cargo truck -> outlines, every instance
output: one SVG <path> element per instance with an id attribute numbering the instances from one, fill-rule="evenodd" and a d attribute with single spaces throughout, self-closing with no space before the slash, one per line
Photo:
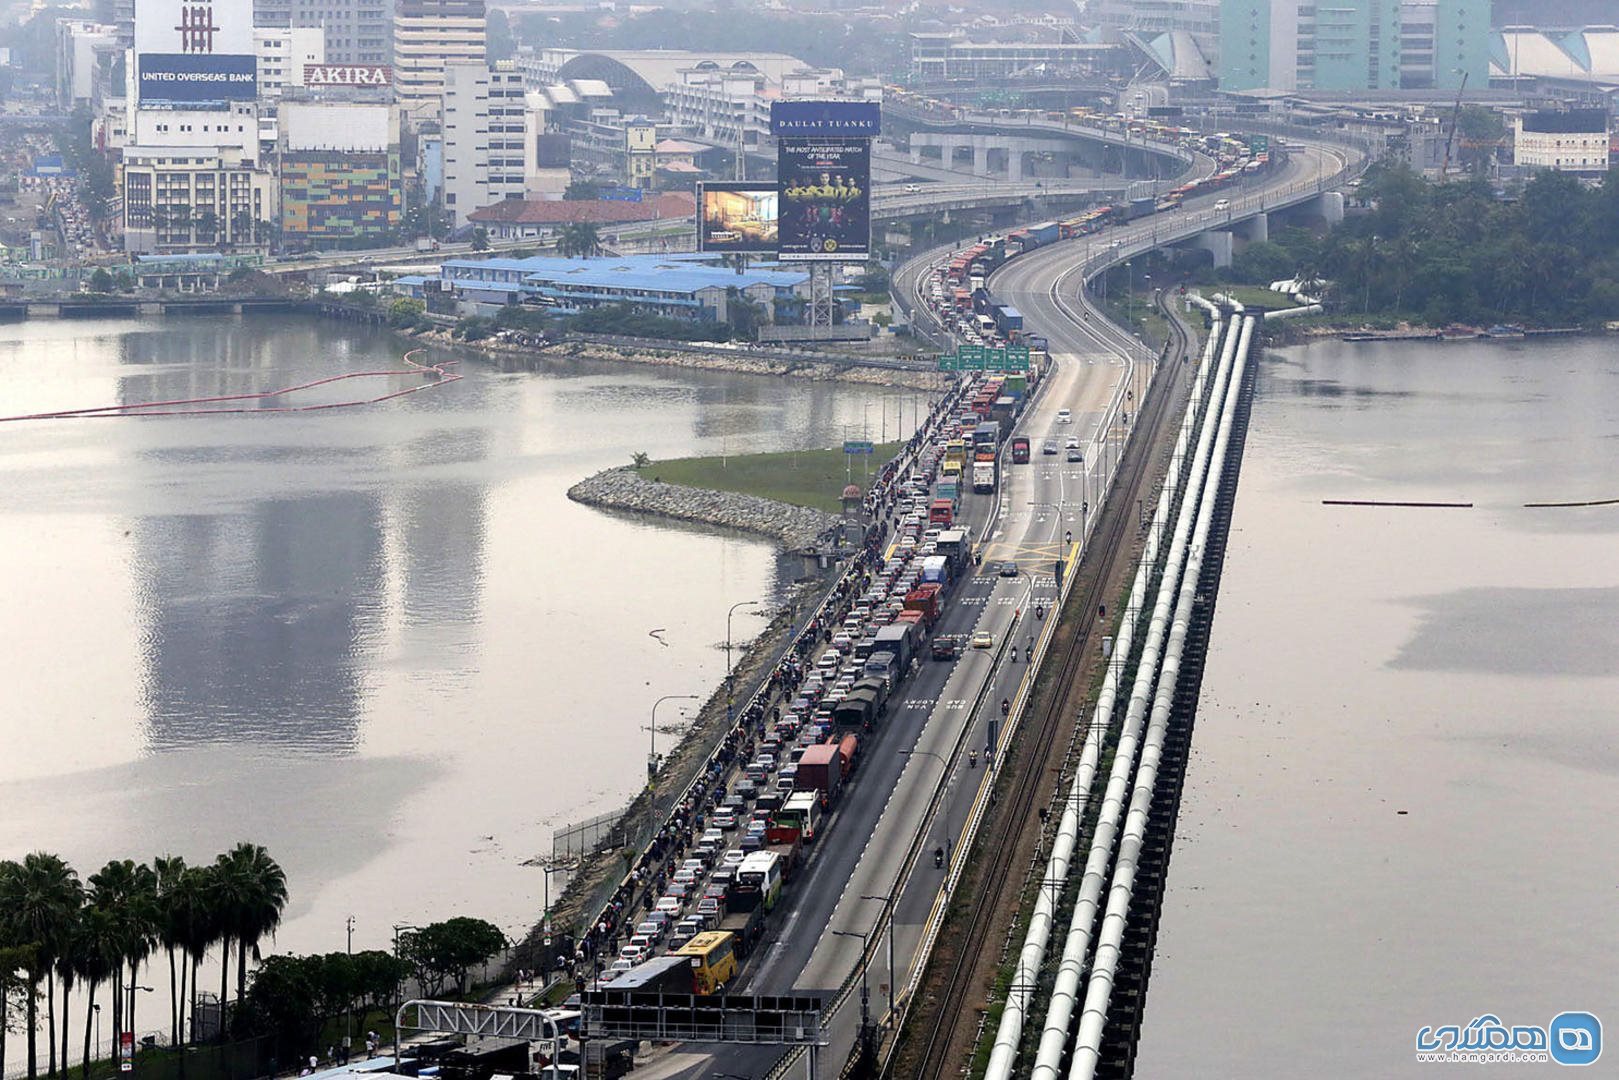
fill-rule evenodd
<path id="1" fill-rule="evenodd" d="M 765 920 L 762 906 L 756 906 L 747 911 L 729 911 L 721 921 L 718 929 L 732 934 L 739 960 L 745 960 L 754 947 L 763 936 Z"/>
<path id="2" fill-rule="evenodd" d="M 939 618 L 941 596 L 943 585 L 937 582 L 924 582 L 908 593 L 904 599 L 905 609 L 921 612 L 923 625 L 930 630 Z"/>
<path id="3" fill-rule="evenodd" d="M 844 768 L 838 743 L 830 742 L 807 747 L 798 764 L 797 784 L 800 791 L 816 791 L 826 796 L 827 805 L 834 803 L 839 795 L 844 774 Z"/>
<path id="4" fill-rule="evenodd" d="M 974 461 L 972 475 L 974 492 L 980 494 L 988 494 L 994 492 L 996 485 L 994 461 Z"/>
<path id="5" fill-rule="evenodd" d="M 936 554 L 924 558 L 922 562 L 922 582 L 945 586 L 949 584 L 952 576 L 951 572 L 950 557 L 946 554 Z M 942 542 L 945 536 L 956 531 L 952 530 L 941 534 L 940 539 L 935 544 Z"/>
<path id="6" fill-rule="evenodd" d="M 929 509 L 929 523 L 947 527 L 952 524 L 955 509 L 953 500 L 944 498 L 935 498 L 931 503 Z"/>
<path id="7" fill-rule="evenodd" d="M 838 743 L 840 760 L 845 782 L 853 774 L 857 766 L 858 758 L 859 741 L 856 735 L 850 733 L 844 735 Z"/>
<path id="8" fill-rule="evenodd" d="M 879 654 L 886 653 L 893 655 L 896 668 L 901 672 L 906 670 L 914 653 L 915 643 L 917 639 L 915 628 L 908 624 L 897 623 L 886 626 L 879 630 L 871 659 L 875 659 Z"/>

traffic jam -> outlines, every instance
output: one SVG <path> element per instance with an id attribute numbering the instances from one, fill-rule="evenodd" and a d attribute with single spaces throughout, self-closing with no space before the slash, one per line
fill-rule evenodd
<path id="1" fill-rule="evenodd" d="M 1039 374 L 967 375 L 931 416 L 925 429 L 867 497 L 868 543 L 751 703 L 742 710 L 736 730 L 676 812 L 605 912 L 591 947 L 595 979 L 577 978 L 578 987 L 708 994 L 733 984 L 764 935 L 769 916 L 798 885 L 806 860 L 819 844 L 836 841 L 836 813 L 903 685 L 926 661 L 954 662 L 968 649 L 992 649 L 996 643 L 986 630 L 959 636 L 933 632 L 958 585 L 979 570 L 972 529 L 961 518 L 964 476 L 989 474 L 989 492 L 1003 441 Z M 1020 439 L 1021 461 L 1027 461 L 1027 441 Z M 1003 575 L 1010 563 L 984 569 Z"/>

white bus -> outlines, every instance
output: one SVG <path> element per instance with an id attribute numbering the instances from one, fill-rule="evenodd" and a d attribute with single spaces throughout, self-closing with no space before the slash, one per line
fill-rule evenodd
<path id="1" fill-rule="evenodd" d="M 755 906 L 762 906 L 765 911 L 772 910 L 780 898 L 783 882 L 780 857 L 776 852 L 756 851 L 746 856 L 737 871 L 735 892 L 741 908 L 748 910 Z M 754 903 L 747 902 L 757 897 Z"/>

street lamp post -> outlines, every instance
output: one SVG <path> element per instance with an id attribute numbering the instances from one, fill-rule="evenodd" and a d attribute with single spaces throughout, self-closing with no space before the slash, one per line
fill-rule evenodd
<path id="1" fill-rule="evenodd" d="M 651 719 L 648 726 L 649 734 L 649 754 L 647 767 L 648 777 L 648 785 L 652 787 L 658 767 L 658 757 L 655 750 L 656 718 L 657 707 L 666 700 L 697 700 L 699 695 L 687 694 L 677 694 L 675 695 L 665 695 L 656 699 L 651 711 Z"/>
<path id="2" fill-rule="evenodd" d="M 950 768 L 949 762 L 941 755 L 933 751 L 912 748 L 897 750 L 898 754 L 902 756 L 929 756 L 940 762 L 942 770 L 947 776 Z M 946 867 L 950 865 L 953 848 L 953 838 L 949 831 L 947 822 L 944 840 L 945 860 Z"/>
<path id="3" fill-rule="evenodd" d="M 352 1006 L 346 1010 L 346 1031 L 344 1043 L 345 1061 L 352 1046 L 353 1011 Z M 346 954 L 352 958 L 352 941 L 356 918 L 351 913 L 346 920 Z"/>
<path id="4" fill-rule="evenodd" d="M 861 1021 L 860 1040 L 863 1047 L 869 1044 L 871 1029 L 869 1014 L 868 960 L 869 954 L 869 936 L 867 932 L 847 931 L 832 929 L 834 935 L 859 939 L 862 948 L 861 961 Z"/>
<path id="5" fill-rule="evenodd" d="M 861 895 L 860 900 L 879 901 L 890 906 L 887 933 L 887 967 L 888 971 L 887 1014 L 890 1024 L 895 1020 L 894 1003 L 894 990 L 896 979 L 894 951 L 894 921 L 895 913 L 892 909 L 894 898 L 893 892 L 885 895 Z"/>
<path id="6" fill-rule="evenodd" d="M 126 1013 L 127 1033 L 130 1048 L 128 1061 L 120 1059 L 119 1066 L 120 1073 L 133 1071 L 135 1036 L 135 1026 L 134 1022 L 136 991 L 151 993 L 155 992 L 153 987 L 131 983 L 126 989 L 127 997 Z M 221 1026 L 223 1030 L 224 1015 L 222 1001 L 221 1006 Z M 123 1036 L 120 1035 L 120 1056 L 122 1053 Z"/>
<path id="7" fill-rule="evenodd" d="M 736 610 L 743 607 L 758 606 L 761 601 L 753 600 L 744 600 L 733 604 L 728 611 L 726 623 L 726 704 L 728 730 L 734 723 L 734 673 L 732 667 L 732 643 L 731 620 Z"/>

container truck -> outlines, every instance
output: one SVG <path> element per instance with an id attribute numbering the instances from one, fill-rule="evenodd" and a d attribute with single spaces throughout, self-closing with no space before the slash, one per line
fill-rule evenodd
<path id="1" fill-rule="evenodd" d="M 739 961 L 745 959 L 763 936 L 765 920 L 763 906 L 756 906 L 747 911 L 729 911 L 720 923 L 718 929 L 732 934 Z"/>
<path id="2" fill-rule="evenodd" d="M 927 583 L 934 583 L 941 586 L 948 585 L 950 581 L 950 561 L 948 556 L 942 553 L 924 557 L 922 564 L 922 582 Z M 941 542 L 947 533 L 941 533 L 940 540 Z M 959 532 L 959 530 L 950 530 L 950 532 Z"/>
<path id="3" fill-rule="evenodd" d="M 975 493 L 982 494 L 993 493 L 996 485 L 995 474 L 995 465 L 993 461 L 978 461 L 973 463 L 973 489 Z"/>
<path id="4" fill-rule="evenodd" d="M 891 688 L 897 683 L 900 671 L 896 657 L 892 652 L 877 652 L 867 659 L 862 669 L 862 675 L 882 680 Z"/>
<path id="5" fill-rule="evenodd" d="M 878 655 L 887 653 L 893 656 L 896 669 L 900 672 L 906 671 L 913 656 L 917 635 L 915 629 L 907 624 L 894 623 L 879 629 L 871 660 L 875 660 Z"/>
<path id="6" fill-rule="evenodd" d="M 811 746 L 806 749 L 798 764 L 797 785 L 799 791 L 815 791 L 825 795 L 827 804 L 835 802 L 841 789 L 844 770 L 838 744 L 829 742 Z"/>
<path id="7" fill-rule="evenodd" d="M 857 766 L 858 760 L 859 738 L 851 732 L 844 735 L 838 743 L 840 761 L 845 781 L 853 774 Z"/>
<path id="8" fill-rule="evenodd" d="M 955 507 L 953 499 L 941 498 L 936 498 L 929 504 L 929 523 L 949 527 L 953 521 Z"/>
<path id="9" fill-rule="evenodd" d="M 1023 329 L 1023 315 L 1014 307 L 1002 304 L 994 307 L 992 314 L 997 329 L 1004 335 L 1009 335 Z"/>
<path id="10" fill-rule="evenodd" d="M 921 612 L 924 626 L 930 630 L 939 617 L 941 595 L 943 587 L 940 583 L 925 582 L 909 592 L 904 599 L 906 609 Z"/>
<path id="11" fill-rule="evenodd" d="M 959 503 L 960 485 L 958 481 L 952 480 L 941 480 L 935 487 L 935 497 L 941 499 L 949 499 L 953 505 Z"/>

